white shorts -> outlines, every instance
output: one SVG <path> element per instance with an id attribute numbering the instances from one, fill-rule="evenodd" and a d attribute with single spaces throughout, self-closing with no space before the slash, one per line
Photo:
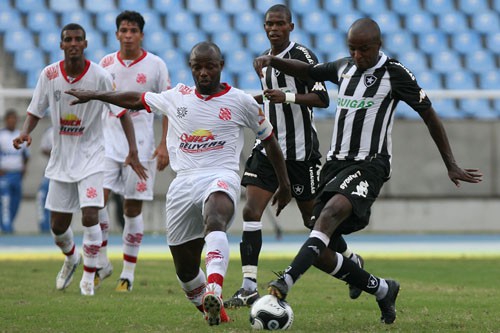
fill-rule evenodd
<path id="1" fill-rule="evenodd" d="M 125 199 L 129 199 L 147 201 L 153 200 L 153 189 L 156 171 L 156 160 L 141 162 L 147 170 L 148 179 L 144 181 L 140 179 L 130 166 L 124 166 L 124 163 L 109 158 L 105 158 L 104 188 L 109 189 L 114 192 L 124 196 Z"/>
<path id="2" fill-rule="evenodd" d="M 204 205 L 210 194 L 216 192 L 223 192 L 227 194 L 233 202 L 236 209 L 240 196 L 240 177 L 236 172 L 228 170 L 215 170 L 178 175 L 171 183 L 166 198 L 166 221 L 167 239 L 168 245 L 173 246 L 182 244 L 195 239 L 203 238 L 205 235 L 205 227 L 203 215 L 204 209 Z M 234 219 L 234 214 L 228 226 L 228 228 L 232 223 Z"/>
<path id="3" fill-rule="evenodd" d="M 49 188 L 46 199 L 45 208 L 51 211 L 67 213 L 73 213 L 77 212 L 84 207 L 97 207 L 102 208 L 104 205 L 103 182 L 103 172 L 98 172 L 87 177 L 77 182 L 68 183 L 50 179 Z"/>

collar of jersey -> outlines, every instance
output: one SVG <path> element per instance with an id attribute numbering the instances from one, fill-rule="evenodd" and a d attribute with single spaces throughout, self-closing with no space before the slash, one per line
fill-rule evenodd
<path id="1" fill-rule="evenodd" d="M 91 63 L 88 59 L 85 59 L 85 67 L 81 74 L 72 81 L 69 80 L 66 72 L 64 68 L 64 64 L 65 62 L 63 59 L 59 64 L 61 72 L 64 78 L 68 83 L 73 84 L 77 82 L 85 75 L 89 68 Z"/>
<path id="2" fill-rule="evenodd" d="M 120 51 L 117 51 L 117 58 L 120 63 L 125 67 L 130 67 L 134 65 L 139 62 L 146 57 L 147 53 L 147 51 L 143 49 L 142 50 L 142 55 L 138 58 L 134 60 L 127 66 L 124 62 L 121 56 L 121 55 Z"/>
<path id="3" fill-rule="evenodd" d="M 213 98 L 221 96 L 227 93 L 231 88 L 231 86 L 230 85 L 226 83 L 222 83 L 222 84 L 224 87 L 224 89 L 223 90 L 212 95 L 210 95 L 206 97 L 203 97 L 195 88 L 195 93 L 197 97 L 205 101 L 207 101 Z"/>

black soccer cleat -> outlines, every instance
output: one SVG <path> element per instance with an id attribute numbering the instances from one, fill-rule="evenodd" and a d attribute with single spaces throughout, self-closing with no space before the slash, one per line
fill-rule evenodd
<path id="1" fill-rule="evenodd" d="M 391 324 L 395 321 L 396 317 L 396 309 L 395 304 L 398 293 L 400 289 L 400 285 L 397 281 L 393 280 L 386 280 L 388 286 L 388 290 L 386 296 L 381 300 L 377 300 L 377 302 L 381 311 L 381 322 L 387 324 Z"/>
<path id="2" fill-rule="evenodd" d="M 356 299 L 361 295 L 362 291 L 363 290 L 353 285 L 349 284 L 348 286 L 349 290 L 349 297 L 354 300 L 355 299 Z M 357 258 L 357 262 L 356 262 L 360 268 L 364 268 L 364 261 L 362 257 L 360 255 L 356 254 Z"/>
<path id="3" fill-rule="evenodd" d="M 289 289 L 284 277 L 284 272 L 277 272 L 279 273 L 274 272 L 278 277 L 277 279 L 270 282 L 269 282 L 268 286 L 268 290 L 269 294 L 276 296 L 279 299 L 284 301 L 286 298 Z"/>
<path id="4" fill-rule="evenodd" d="M 241 288 L 236 291 L 232 297 L 224 302 L 224 307 L 233 309 L 242 307 L 246 306 L 250 306 L 260 297 L 257 289 L 250 291 L 243 289 L 245 288 Z"/>

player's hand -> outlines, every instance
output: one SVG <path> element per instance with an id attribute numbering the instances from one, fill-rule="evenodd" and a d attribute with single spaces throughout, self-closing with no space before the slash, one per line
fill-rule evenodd
<path id="1" fill-rule="evenodd" d="M 26 142 L 28 147 L 29 145 L 30 147 L 32 140 L 32 139 L 30 135 L 21 133 L 20 135 L 13 140 L 13 145 L 15 149 L 20 149 L 23 143 Z"/>
<path id="2" fill-rule="evenodd" d="M 267 89 L 263 91 L 263 95 L 265 99 L 266 99 L 270 102 L 276 104 L 281 103 L 285 103 L 286 96 L 285 93 L 280 90 L 276 89 Z"/>
<path id="3" fill-rule="evenodd" d="M 164 170 L 169 164 L 169 155 L 165 144 L 160 143 L 154 152 L 153 157 L 157 159 L 157 170 L 160 171 Z"/>
<path id="4" fill-rule="evenodd" d="M 460 181 L 462 181 L 470 183 L 478 183 L 482 181 L 483 174 L 477 169 L 462 169 L 457 166 L 457 167 L 453 168 L 448 171 L 448 175 L 450 179 L 457 187 L 461 187 Z"/>
<path id="5" fill-rule="evenodd" d="M 87 102 L 91 100 L 94 95 L 95 92 L 89 90 L 75 89 L 71 89 L 67 91 L 65 91 L 65 93 L 73 96 L 77 98 L 77 99 L 70 102 L 70 105 L 82 104 Z"/>
<path id="6" fill-rule="evenodd" d="M 139 177 L 140 179 L 144 181 L 148 179 L 147 170 L 140 162 L 138 156 L 137 151 L 133 152 L 130 152 L 125 161 L 125 166 L 129 165 Z"/>
<path id="7" fill-rule="evenodd" d="M 267 55 L 263 55 L 265 56 L 261 56 L 254 59 L 253 64 L 255 70 L 257 74 L 260 78 L 263 78 L 264 75 L 262 69 L 265 67 L 269 66 L 271 62 L 271 56 Z"/>
<path id="8" fill-rule="evenodd" d="M 290 201 L 292 197 L 291 193 L 291 189 L 289 185 L 285 187 L 279 186 L 276 192 L 273 197 L 272 202 L 272 206 L 277 205 L 276 210 L 276 216 L 280 216 L 279 215 L 282 210 Z"/>

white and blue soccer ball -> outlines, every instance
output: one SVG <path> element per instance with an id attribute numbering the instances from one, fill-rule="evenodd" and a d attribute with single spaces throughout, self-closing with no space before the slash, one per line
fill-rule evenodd
<path id="1" fill-rule="evenodd" d="M 265 295 L 257 300 L 252 306 L 250 312 L 250 322 L 253 329 L 260 330 L 285 330 L 291 328 L 294 318 L 294 314 L 291 307 L 287 302 L 280 300 L 275 295 Z"/>

